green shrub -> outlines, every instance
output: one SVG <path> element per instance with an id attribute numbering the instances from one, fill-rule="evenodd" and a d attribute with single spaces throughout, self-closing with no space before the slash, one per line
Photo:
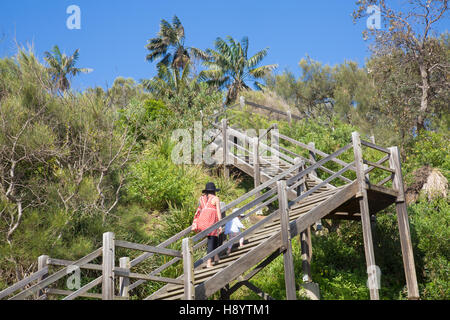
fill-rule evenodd
<path id="1" fill-rule="evenodd" d="M 439 168 L 443 174 L 448 179 L 450 179 L 450 145 L 448 142 L 450 138 L 448 133 L 440 133 L 428 131 L 422 131 L 419 135 L 412 140 L 405 148 L 405 152 L 406 154 L 404 163 L 402 164 L 404 168 L 404 173 L 407 181 L 411 180 L 411 173 L 415 170 L 423 166 L 429 166 L 433 168 Z"/>
<path id="2" fill-rule="evenodd" d="M 180 205 L 188 199 L 193 197 L 192 177 L 188 176 L 188 169 L 182 166 L 176 166 L 164 159 L 158 158 L 153 158 L 147 153 L 149 159 L 144 160 L 132 166 L 131 170 L 134 177 L 127 188 L 132 200 L 136 200 L 147 208 L 160 210 L 168 208 L 169 203 L 176 205 Z"/>
<path id="3" fill-rule="evenodd" d="M 409 206 L 408 210 L 412 227 L 416 234 L 417 242 L 417 247 L 414 248 L 419 254 L 423 260 L 423 268 L 418 269 L 419 277 L 423 279 L 420 285 L 422 298 L 427 299 L 439 299 L 448 300 L 450 297 L 450 284 L 448 280 L 450 275 L 450 230 L 449 226 L 450 218 L 450 206 L 448 200 L 441 198 L 430 201 L 424 200 Z"/>

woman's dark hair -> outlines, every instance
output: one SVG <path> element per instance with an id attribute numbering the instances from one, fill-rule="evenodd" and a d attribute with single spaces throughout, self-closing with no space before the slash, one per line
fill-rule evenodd
<path id="1" fill-rule="evenodd" d="M 216 192 L 214 191 L 205 190 L 203 193 L 206 195 L 211 195 L 209 194 L 216 195 Z"/>

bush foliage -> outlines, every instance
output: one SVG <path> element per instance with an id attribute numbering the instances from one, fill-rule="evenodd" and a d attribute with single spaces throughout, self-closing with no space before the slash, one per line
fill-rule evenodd
<path id="1" fill-rule="evenodd" d="M 221 190 L 219 196 L 226 204 L 251 189 L 252 184 L 239 177 L 223 178 L 205 166 L 173 164 L 171 157 L 175 142 L 170 139 L 174 129 L 186 128 L 192 133 L 195 121 L 202 121 L 205 130 L 208 126 L 207 117 L 220 108 L 224 95 L 205 83 L 185 86 L 180 94 L 149 93 L 131 79 L 118 78 L 111 89 L 92 88 L 81 93 L 66 92 L 56 96 L 51 89 L 52 82 L 45 68 L 32 53 L 21 50 L 15 59 L 0 59 L 0 254 L 0 290 L 36 270 L 37 257 L 44 253 L 56 258 L 75 260 L 101 246 L 102 232 L 113 231 L 117 238 L 139 243 L 157 244 L 189 226 L 196 208 L 198 198 L 206 182 L 214 181 Z M 369 299 L 361 227 L 359 222 L 340 222 L 337 231 L 313 236 L 312 278 L 320 285 L 322 299 Z M 422 199 L 408 207 L 420 293 L 423 299 L 449 299 L 450 212 L 448 198 Z M 406 299 L 405 283 L 395 210 L 391 207 L 378 216 L 374 229 L 375 257 L 381 272 L 381 297 L 388 299 Z M 330 154 L 351 142 L 351 133 L 361 128 L 342 119 L 342 114 L 331 116 L 321 114 L 290 124 L 282 120 L 277 121 L 281 133 L 305 143 L 314 142 L 316 148 Z M 412 183 L 413 171 L 425 165 L 437 168 L 449 179 L 450 167 L 447 131 L 423 131 L 401 146 L 406 182 Z M 253 279 L 254 284 L 277 299 L 285 299 L 283 262 L 280 256 Z M 226 111 L 233 117 L 232 123 L 244 129 L 265 129 L 276 120 L 245 110 Z M 302 283 L 301 255 L 298 241 L 293 241 L 296 282 Z M 162 285 L 150 283 L 139 288 L 132 298 L 143 298 Z M 155 257 L 138 266 L 142 272 L 167 262 L 162 258 Z M 232 297 L 240 299 L 253 299 L 258 297 L 247 289 L 240 289 Z M 375 161 L 381 158 L 379 151 L 365 150 L 365 159 Z M 182 270 L 177 267 L 167 269 L 164 275 L 177 276 Z M 385 178 L 383 173 L 375 170 L 370 177 L 376 180 Z M 345 161 L 352 159 L 352 152 L 346 152 L 340 158 Z M 289 148 L 305 156 L 304 150 L 285 144 Z M 333 172 L 339 168 L 336 164 L 326 164 Z M 117 253 L 135 257 L 136 253 L 120 251 Z M 264 100 L 264 92 L 251 93 Z M 354 180 L 354 173 L 348 171 L 345 176 Z M 280 101 L 279 106 L 286 107 L 286 103 Z M 382 140 L 376 143 L 388 147 Z M 329 177 L 324 172 L 320 178 Z"/>

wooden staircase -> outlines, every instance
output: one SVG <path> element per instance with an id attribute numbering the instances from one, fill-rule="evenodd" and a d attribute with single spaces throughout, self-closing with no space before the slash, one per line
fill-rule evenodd
<path id="1" fill-rule="evenodd" d="M 100 298 L 105 300 L 118 299 L 128 299 L 131 291 L 149 280 L 168 283 L 145 300 L 208 299 L 218 291 L 226 299 L 244 284 L 264 298 L 271 298 L 249 281 L 279 255 L 283 255 L 287 299 L 296 299 L 296 289 L 291 242 L 298 235 L 302 240 L 302 251 L 306 257 L 305 263 L 309 264 L 307 244 L 310 239 L 310 227 L 321 219 L 349 219 L 361 221 L 363 234 L 367 267 L 376 266 L 369 218 L 395 202 L 397 211 L 408 295 L 411 299 L 419 297 L 403 188 L 400 163 L 397 147 L 386 149 L 361 139 L 356 131 L 352 136 L 352 142 L 331 154 L 327 154 L 311 146 L 281 134 L 274 125 L 258 137 L 247 136 L 243 131 L 228 127 L 227 119 L 223 119 L 221 125 L 216 124 L 216 139 L 211 144 L 215 165 L 222 165 L 225 175 L 229 174 L 231 166 L 254 178 L 255 188 L 221 208 L 223 212 L 235 211 L 211 227 L 193 236 L 189 227 L 156 246 L 131 243 L 115 239 L 112 233 L 104 234 L 103 247 L 77 261 L 67 261 L 41 256 L 39 262 L 40 268 L 38 272 L 0 292 L 0 299 L 13 295 L 10 299 L 24 299 L 32 296 L 37 299 L 44 299 L 50 295 L 64 295 L 66 300 L 82 297 Z M 267 213 L 251 225 L 239 236 L 224 242 L 220 247 L 205 255 L 206 235 L 242 213 L 249 217 L 264 209 Z M 101 271 L 101 276 L 75 291 L 59 290 L 50 286 L 66 275 L 70 266 L 85 269 Z M 166 255 L 173 258 L 161 266 L 144 274 L 130 271 L 136 266 L 155 254 Z M 131 260 L 126 257 L 120 258 L 120 266 L 116 265 L 114 253 L 116 247 L 142 251 L 141 255 Z M 183 263 L 183 274 L 175 279 L 161 276 L 162 272 L 178 263 Z M 230 255 L 221 255 L 219 263 L 210 268 L 204 268 L 207 260 L 225 251 L 229 245 L 234 245 Z M 364 148 L 376 150 L 385 156 L 376 161 L 364 159 Z M 374 181 L 369 174 L 374 170 L 385 172 L 380 181 Z M 371 299 L 379 299 L 378 289 L 373 286 L 369 288 Z M 49 265 L 64 266 L 58 271 L 50 276 Z M 87 292 L 101 283 L 102 294 Z M 353 161 L 348 163 L 338 157 L 350 153 Z M 180 241 L 182 250 L 167 249 Z M 245 237 L 243 248 L 236 247 L 240 237 Z M 103 264 L 89 263 L 101 255 Z M 269 134 L 272 143 L 266 143 L 260 139 Z M 297 153 L 298 149 L 305 149 L 309 157 Z M 369 272 L 368 279 L 373 283 L 375 275 Z M 114 288 L 119 280 L 119 292 Z M 389 167 L 383 164 L 389 160 Z"/>
<path id="2" fill-rule="evenodd" d="M 256 189 L 262 182 L 273 188 L 282 181 L 292 186 L 285 189 L 287 199 L 284 205 L 287 213 L 287 225 L 283 229 L 282 214 L 271 213 L 267 222 L 245 237 L 245 244 L 243 248 L 239 248 L 234 245 L 230 256 L 221 256 L 220 261 L 213 268 L 205 268 L 204 264 L 199 264 L 194 268 L 192 275 L 196 299 L 205 299 L 219 291 L 226 297 L 243 285 L 247 286 L 264 297 L 270 297 L 248 282 L 266 265 L 280 254 L 286 255 L 286 247 L 290 246 L 286 239 L 290 240 L 301 233 L 304 238 L 310 234 L 304 231 L 321 218 L 361 220 L 360 194 L 365 193 L 365 199 L 371 208 L 367 215 L 376 213 L 393 203 L 399 198 L 399 190 L 382 186 L 390 179 L 374 184 L 368 183 L 368 175 L 374 168 L 385 169 L 381 164 L 391 157 L 384 157 L 370 167 L 361 162 L 358 167 L 355 162 L 350 164 L 338 159 L 339 155 L 348 150 L 348 145 L 332 155 L 328 155 L 318 150 L 311 150 L 311 147 L 275 132 L 271 133 L 278 139 L 286 138 L 298 146 L 306 148 L 311 152 L 315 151 L 323 157 L 317 163 L 314 156 L 309 160 L 282 147 L 288 154 L 280 152 L 280 146 L 268 146 L 236 129 L 227 128 L 225 120 L 220 127 L 222 133 L 214 142 L 216 149 L 215 159 L 220 162 L 234 166 L 254 178 Z M 186 299 L 184 285 L 168 284 L 148 297 L 147 299 Z M 356 171 L 359 166 L 361 181 L 347 179 L 342 174 L 351 169 Z M 334 172 L 324 166 L 330 160 L 345 167 L 338 172 Z M 317 177 L 317 170 L 322 170 L 332 175 L 324 181 Z M 352 146 L 360 150 L 360 137 L 355 133 Z M 291 298 L 295 298 L 295 284 L 286 283 L 287 291 L 290 285 Z M 346 183 L 337 187 L 329 183 L 338 178 Z M 371 290 L 371 298 L 378 299 L 377 290 Z M 374 263 L 373 250 L 369 255 L 368 263 Z M 269 151 L 270 155 L 260 155 L 258 149 Z M 285 269 L 292 261 L 292 257 L 285 259 Z M 293 275 L 285 274 L 285 278 L 293 280 Z M 386 151 L 391 156 L 391 151 L 378 147 L 378 150 Z M 394 172 L 390 169 L 390 178 L 394 179 Z M 307 161 L 312 165 L 308 171 L 306 165 Z M 365 245 L 370 246 L 371 239 L 367 239 Z M 308 172 L 299 177 L 298 172 Z M 364 192 L 359 184 L 364 182 Z M 377 147 L 368 143 L 364 141 L 370 147 Z M 292 170 L 296 165 L 299 170 Z M 279 207 L 276 213 L 282 209 Z"/>

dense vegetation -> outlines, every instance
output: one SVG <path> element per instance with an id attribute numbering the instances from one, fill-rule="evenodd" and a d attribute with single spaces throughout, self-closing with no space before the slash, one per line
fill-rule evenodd
<path id="1" fill-rule="evenodd" d="M 269 51 L 265 49 L 248 58 L 249 41 L 245 36 L 240 43 L 229 37 L 225 40 L 218 38 L 215 43 L 216 50 L 202 50 L 186 46 L 184 28 L 176 16 L 171 24 L 163 20 L 158 37 L 149 40 L 147 60 L 152 61 L 159 59 L 157 76 L 137 83 L 132 79 L 117 78 L 109 90 L 94 87 L 77 94 L 70 90 L 69 76 L 89 70 L 75 67 L 78 52 L 68 57 L 55 48 L 46 56 L 47 66 L 38 60 L 33 52 L 19 49 L 17 55 L 0 59 L 0 290 L 35 271 L 38 256 L 44 253 L 56 258 L 75 260 L 101 246 L 102 232 L 114 231 L 117 238 L 141 243 L 156 244 L 190 225 L 200 190 L 211 179 L 222 190 L 219 195 L 227 203 L 252 188 L 243 175 L 225 179 L 207 165 L 178 165 L 170 160 L 175 143 L 171 138 L 174 130 L 184 128 L 193 131 L 195 121 L 201 121 L 204 131 L 211 125 L 207 117 L 222 108 L 223 102 L 231 104 L 242 94 L 249 100 L 281 109 L 289 109 L 305 118 L 290 125 L 282 120 L 278 120 L 280 132 L 306 143 L 315 142 L 317 148 L 328 153 L 350 142 L 352 131 L 358 130 L 364 135 L 374 135 L 378 144 L 385 146 L 399 145 L 401 150 L 406 187 L 417 186 L 420 171 L 425 167 L 438 170 L 446 179 L 450 179 L 449 115 L 448 104 L 450 91 L 448 86 L 450 54 L 448 33 L 424 38 L 421 54 L 429 53 L 425 61 L 414 60 L 415 52 L 402 45 L 375 50 L 363 68 L 351 61 L 335 66 L 327 66 L 308 57 L 300 60 L 301 76 L 297 80 L 289 70 L 279 74 L 271 72 L 276 66 L 258 66 Z M 417 190 L 418 195 L 408 206 L 420 292 L 423 299 L 449 299 L 450 211 L 446 185 L 439 194 L 431 195 L 420 192 L 423 182 Z M 337 225 L 327 222 L 325 234 L 313 234 L 312 278 L 319 283 L 322 299 L 368 299 L 367 281 L 360 223 L 343 221 Z M 376 261 L 381 270 L 381 298 L 402 300 L 407 296 L 394 208 L 388 208 L 377 220 L 375 230 Z M 255 284 L 275 298 L 285 298 L 282 262 L 280 257 L 255 278 Z M 245 110 L 227 111 L 234 115 L 233 122 L 243 128 L 267 128 L 274 120 Z M 297 283 L 301 283 L 301 262 L 298 241 L 293 241 Z M 135 298 L 142 298 L 160 285 L 150 283 L 133 292 Z M 253 292 L 241 288 L 231 297 L 242 299 L 257 298 Z M 428 91 L 424 100 L 421 71 L 428 66 Z M 162 260 L 153 258 L 140 265 L 141 270 L 161 264 Z M 205 69 L 195 74 L 194 59 L 200 59 Z M 260 80 L 257 91 L 252 91 L 246 81 Z M 389 40 L 403 30 L 394 24 Z M 181 270 L 174 268 L 167 273 L 177 274 Z M 87 283 L 92 276 L 89 272 L 83 282 Z M 355 11 L 356 20 L 364 10 Z M 367 1 L 358 1 L 363 7 Z"/>

